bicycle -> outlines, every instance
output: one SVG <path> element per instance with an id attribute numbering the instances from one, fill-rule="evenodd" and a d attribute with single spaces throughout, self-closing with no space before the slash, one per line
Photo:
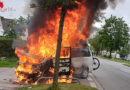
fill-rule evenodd
<path id="1" fill-rule="evenodd" d="M 93 70 L 97 70 L 98 69 L 100 65 L 100 60 L 99 62 L 98 58 L 94 58 L 93 56 Z"/>

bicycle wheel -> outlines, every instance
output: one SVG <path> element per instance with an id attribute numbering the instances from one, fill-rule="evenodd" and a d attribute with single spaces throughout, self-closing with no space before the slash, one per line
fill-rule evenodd
<path id="1" fill-rule="evenodd" d="M 98 69 L 100 65 L 100 61 L 96 58 L 93 58 L 93 62 L 94 60 L 93 65 L 93 70 L 97 70 Z"/>

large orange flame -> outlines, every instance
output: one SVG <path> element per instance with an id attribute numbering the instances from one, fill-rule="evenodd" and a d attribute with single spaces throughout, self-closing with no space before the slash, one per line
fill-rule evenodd
<path id="1" fill-rule="evenodd" d="M 46 17 L 46 21 L 44 24 L 47 26 L 40 28 L 42 27 L 37 28 L 37 32 L 33 33 L 28 37 L 28 41 L 27 45 L 28 53 L 40 57 L 40 58 L 34 58 L 29 57 L 19 54 L 18 51 L 26 52 L 23 50 L 19 50 L 21 49 L 16 48 L 15 52 L 19 58 L 19 62 L 26 63 L 37 64 L 39 63 L 41 59 L 40 59 L 42 57 L 46 58 L 51 58 L 55 57 L 56 53 L 56 49 L 58 33 L 59 23 L 61 10 L 60 8 L 55 12 L 53 14 L 54 18 L 49 19 L 51 18 L 48 16 Z M 86 40 L 86 36 L 83 33 L 84 30 L 86 30 L 88 34 L 88 30 L 87 25 L 88 14 L 86 14 L 86 8 L 84 4 L 83 4 L 85 0 L 82 2 L 77 2 L 79 7 L 73 10 L 67 10 L 64 23 L 63 32 L 62 43 L 62 47 L 66 46 L 73 47 L 78 47 L 79 44 L 81 40 Z M 35 73 L 33 69 L 32 70 L 33 66 L 31 65 L 29 65 L 19 64 L 16 70 L 16 75 L 18 79 L 18 81 L 22 81 L 25 80 L 27 85 L 27 83 L 29 83 L 28 77 L 24 74 L 19 72 L 23 72 L 26 73 L 31 74 Z M 62 82 L 71 83 L 72 80 L 68 80 L 62 79 L 64 80 L 59 80 L 59 82 Z M 49 80 L 45 82 L 48 83 L 52 83 L 52 80 Z M 71 71 L 71 75 L 69 76 L 68 77 L 72 77 L 72 72 L 74 71 Z M 53 72 L 53 70 L 51 67 L 50 72 Z M 39 74 L 40 77 L 41 73 L 41 71 Z M 68 76 L 61 76 L 63 77 L 67 77 Z"/>

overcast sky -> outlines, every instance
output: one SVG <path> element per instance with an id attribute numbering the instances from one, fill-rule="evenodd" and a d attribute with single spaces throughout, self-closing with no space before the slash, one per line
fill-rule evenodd
<path id="1" fill-rule="evenodd" d="M 25 8 L 25 6 L 29 7 L 30 6 L 26 4 L 28 4 L 30 0 L 0 0 L 1 1 L 4 3 L 4 8 L 2 9 L 7 9 L 7 11 L 5 12 L 1 12 L 0 10 L 0 16 L 2 16 L 6 18 L 17 18 L 22 15 L 23 16 L 27 15 L 28 14 L 24 12 L 26 11 L 27 13 L 27 8 Z M 111 16 L 111 14 L 116 16 L 119 17 L 124 17 L 124 19 L 129 26 L 130 28 L 130 0 L 125 0 L 125 1 L 117 5 L 115 9 L 111 9 L 109 6 L 106 10 L 103 11 L 106 13 L 105 15 L 107 18 Z M 101 23 L 96 23 L 95 26 L 100 28 L 101 27 Z"/>
<path id="2" fill-rule="evenodd" d="M 0 16 L 2 16 L 6 18 L 17 18 L 21 15 L 23 15 L 25 4 L 26 6 L 26 2 L 24 2 L 28 0 L 0 0 L 2 3 L 3 1 L 4 6 L 3 9 L 7 9 L 7 11 L 3 12 L 0 11 Z"/>
<path id="3" fill-rule="evenodd" d="M 118 3 L 115 9 L 113 9 L 109 6 L 105 11 L 104 9 L 105 15 L 105 17 L 108 18 L 112 15 L 119 17 L 123 17 L 126 22 L 129 26 L 130 28 L 130 0 L 124 0 L 124 2 Z M 96 23 L 95 27 L 96 26 L 100 28 L 102 26 L 100 25 L 104 23 Z"/>

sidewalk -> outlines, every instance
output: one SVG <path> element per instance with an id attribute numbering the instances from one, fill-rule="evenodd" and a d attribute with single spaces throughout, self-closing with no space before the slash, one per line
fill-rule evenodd
<path id="1" fill-rule="evenodd" d="M 97 80 L 96 80 L 94 75 L 91 73 L 90 73 L 87 79 L 80 79 L 80 83 L 84 85 L 87 85 L 98 89 L 99 90 L 104 90 Z"/>
<path id="2" fill-rule="evenodd" d="M 19 87 L 19 85 L 13 84 L 12 83 L 10 80 L 10 79 L 15 80 L 16 78 L 14 74 L 14 69 L 16 68 L 0 68 L 0 90 L 17 90 L 17 87 Z M 80 79 L 80 83 L 84 85 L 90 86 L 98 89 L 99 90 L 103 90 L 100 85 L 99 83 L 98 85 L 98 83 L 95 79 L 93 74 L 91 73 L 90 73 L 87 79 Z"/>
<path id="3" fill-rule="evenodd" d="M 13 83 L 9 80 L 11 79 L 15 80 L 16 78 L 14 74 L 14 69 L 16 68 L 0 68 L 0 90 L 17 90 L 15 89 L 19 86 L 15 84 L 11 84 Z"/>

